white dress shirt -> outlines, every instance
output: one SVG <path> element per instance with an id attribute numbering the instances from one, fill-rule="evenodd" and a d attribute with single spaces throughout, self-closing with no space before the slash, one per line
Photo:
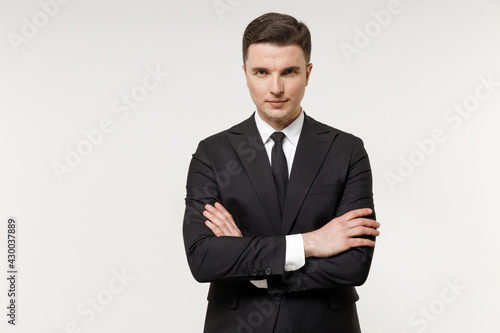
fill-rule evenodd
<path id="1" fill-rule="evenodd" d="M 288 172 L 288 176 L 290 176 L 293 162 L 297 146 L 303 125 L 304 119 L 304 112 L 301 110 L 300 114 L 294 121 L 281 131 L 286 136 L 282 142 L 283 149 L 287 162 Z M 301 234 L 295 234 L 293 235 L 285 235 L 286 241 L 285 271 L 293 271 L 302 267 L 305 263 L 305 256 L 304 252 L 303 239 Z M 257 112 L 255 114 L 255 119 L 256 125 L 266 149 L 267 155 L 271 164 L 271 152 L 275 142 L 271 139 L 271 135 L 277 131 L 261 119 Z M 253 280 L 252 283 L 260 288 L 267 288 L 267 280 Z"/>

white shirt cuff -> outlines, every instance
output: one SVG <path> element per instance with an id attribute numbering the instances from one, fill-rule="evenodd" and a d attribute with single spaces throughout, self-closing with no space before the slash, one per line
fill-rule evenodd
<path id="1" fill-rule="evenodd" d="M 302 234 L 296 234 L 292 235 L 285 235 L 286 241 L 286 247 L 285 264 L 284 271 L 294 271 L 299 269 L 305 265 L 305 257 L 303 241 Z"/>
<path id="2" fill-rule="evenodd" d="M 259 288 L 268 288 L 267 279 L 262 279 L 264 280 L 251 280 L 250 282 L 254 285 Z"/>

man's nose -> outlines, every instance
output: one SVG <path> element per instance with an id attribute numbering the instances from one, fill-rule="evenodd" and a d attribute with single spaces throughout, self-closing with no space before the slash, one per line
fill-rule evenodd
<path id="1" fill-rule="evenodd" d="M 277 76 L 272 78 L 272 81 L 270 89 L 271 89 L 270 92 L 274 95 L 280 95 L 284 93 L 284 88 L 283 84 L 282 79 L 280 76 Z"/>

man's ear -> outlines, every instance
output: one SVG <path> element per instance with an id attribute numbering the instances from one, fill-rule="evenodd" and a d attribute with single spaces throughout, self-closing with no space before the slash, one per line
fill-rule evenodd
<path id="1" fill-rule="evenodd" d="M 248 86 L 247 74 L 246 71 L 245 64 L 243 64 L 242 67 L 243 70 L 245 75 L 245 79 L 247 84 L 247 88 Z"/>
<path id="2" fill-rule="evenodd" d="M 306 68 L 306 87 L 308 84 L 310 76 L 313 66 L 313 64 L 311 63 L 309 63 Z"/>

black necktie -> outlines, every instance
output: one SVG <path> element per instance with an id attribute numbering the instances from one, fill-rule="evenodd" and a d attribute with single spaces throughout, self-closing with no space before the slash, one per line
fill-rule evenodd
<path id="1" fill-rule="evenodd" d="M 280 207 L 281 216 L 283 216 L 283 212 L 287 188 L 288 178 L 288 170 L 287 163 L 285 155 L 283 151 L 282 141 L 286 135 L 281 132 L 275 132 L 270 136 L 275 143 L 272 149 L 271 157 L 272 171 L 276 188 L 278 198 Z"/>

